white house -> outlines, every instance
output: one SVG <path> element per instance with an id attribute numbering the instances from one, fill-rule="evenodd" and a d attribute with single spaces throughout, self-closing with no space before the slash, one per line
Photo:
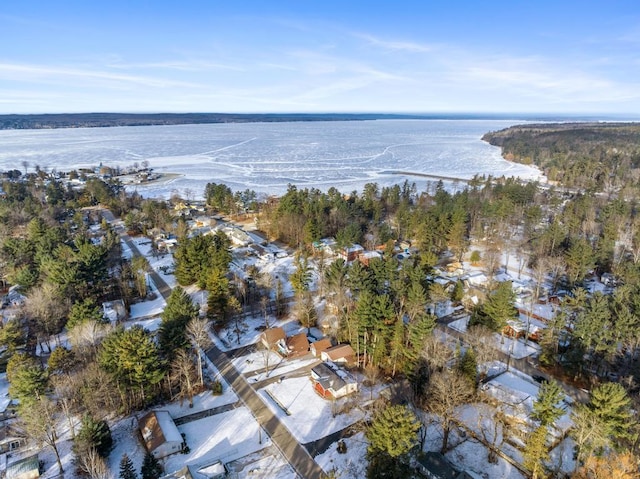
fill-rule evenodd
<path id="1" fill-rule="evenodd" d="M 354 377 L 345 370 L 330 362 L 323 362 L 312 368 L 311 373 L 311 378 L 314 389 L 319 395 L 325 399 L 336 399 L 353 393 L 358 391 L 358 384 Z"/>
<path id="2" fill-rule="evenodd" d="M 183 447 L 183 439 L 168 411 L 152 411 L 141 418 L 138 425 L 143 438 L 146 449 L 158 459 L 180 452 Z"/>

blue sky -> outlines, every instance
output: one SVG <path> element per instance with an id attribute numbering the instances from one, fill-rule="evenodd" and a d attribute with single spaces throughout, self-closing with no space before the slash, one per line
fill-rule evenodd
<path id="1" fill-rule="evenodd" d="M 171 1 L 50 1 L 8 0 L 0 4 L 0 113 L 41 113 L 106 111 L 129 112 L 440 112 L 621 114 L 640 115 L 640 1 L 591 1 L 452 1 L 425 0 L 409 1 L 290 0 Z"/>

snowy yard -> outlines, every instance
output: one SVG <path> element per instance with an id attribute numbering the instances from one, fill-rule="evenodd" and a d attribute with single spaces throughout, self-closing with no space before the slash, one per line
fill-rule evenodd
<path id="1" fill-rule="evenodd" d="M 175 471 L 186 465 L 204 466 L 219 460 L 226 463 L 260 450 L 271 445 L 271 441 L 263 432 L 247 407 L 239 407 L 233 410 L 188 423 L 178 427 L 181 433 L 185 434 L 185 439 L 190 450 L 189 454 L 180 454 L 169 456 L 165 464 L 165 471 L 170 472 Z"/>
<path id="2" fill-rule="evenodd" d="M 355 406 L 360 402 L 361 397 L 356 394 L 333 402 L 321 398 L 313 389 L 312 384 L 308 377 L 286 378 L 280 382 L 273 383 L 258 391 L 263 400 L 299 442 L 303 444 L 322 438 L 332 433 L 343 429 L 365 418 L 365 412 Z M 289 411 L 289 415 L 270 397 L 267 391 L 284 407 Z M 347 412 L 338 412 L 345 409 Z"/>

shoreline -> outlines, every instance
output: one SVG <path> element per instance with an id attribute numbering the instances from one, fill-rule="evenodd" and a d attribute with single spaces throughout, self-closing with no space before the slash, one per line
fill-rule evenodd
<path id="1" fill-rule="evenodd" d="M 134 175 L 124 175 L 116 177 L 116 178 L 121 180 L 123 186 L 141 186 L 154 185 L 166 183 L 172 180 L 185 176 L 185 174 L 179 173 L 158 173 L 159 177 L 151 180 L 145 181 L 134 181 L 138 178 Z"/>

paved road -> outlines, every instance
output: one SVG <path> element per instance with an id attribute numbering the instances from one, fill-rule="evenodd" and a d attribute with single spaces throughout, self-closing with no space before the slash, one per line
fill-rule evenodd
<path id="1" fill-rule="evenodd" d="M 239 397 L 247 406 L 292 466 L 301 477 L 307 479 L 320 479 L 325 477 L 325 473 L 313 459 L 306 449 L 299 444 L 278 418 L 265 404 L 262 399 L 238 372 L 231 362 L 226 353 L 214 346 L 206 354 Z"/>
<path id="2" fill-rule="evenodd" d="M 227 354 L 214 346 L 206 352 L 207 355 L 244 404 L 251 410 L 254 416 L 299 475 L 305 479 L 321 479 L 327 476 L 323 470 L 313 459 L 305 448 L 301 446 L 279 419 L 265 404 L 262 399 L 240 374 L 231 362 Z M 162 296 L 167 300 L 171 293 L 171 289 L 167 284 L 155 271 L 150 268 L 148 273 Z M 135 256 L 142 256 L 135 244 L 121 227 L 116 230 Z M 115 221 L 113 214 L 108 210 L 103 210 L 104 217 L 111 222 Z"/>

